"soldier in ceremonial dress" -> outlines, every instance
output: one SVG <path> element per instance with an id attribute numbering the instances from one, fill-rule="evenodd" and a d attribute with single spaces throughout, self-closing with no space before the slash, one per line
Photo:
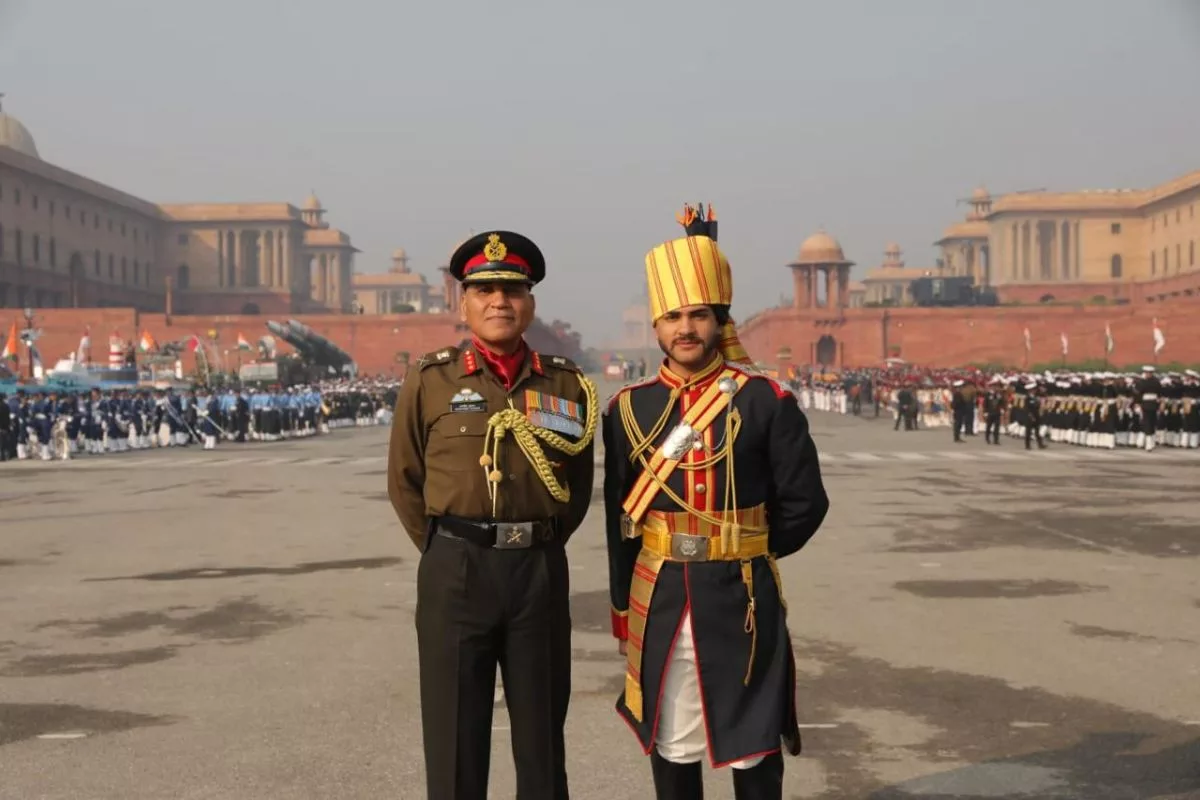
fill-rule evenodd
<path id="1" fill-rule="evenodd" d="M 656 375 L 618 391 L 604 415 L 606 525 L 614 633 L 627 660 L 625 688 L 616 706 L 649 756 L 657 798 L 695 800 L 702 797 L 701 762 L 706 752 L 712 767 L 732 766 L 735 795 L 739 800 L 776 800 L 782 796 L 782 743 L 792 755 L 801 751 L 794 699 L 796 674 L 776 560 L 798 551 L 815 533 L 829 510 L 816 450 L 795 397 L 776 382 L 749 369 L 729 313 L 732 289 L 730 265 L 716 244 L 716 220 L 688 206 L 681 220 L 688 235 L 654 248 L 645 259 L 656 335 L 666 357 Z"/>
<path id="2" fill-rule="evenodd" d="M 484 800 L 487 795 L 496 670 L 501 672 L 510 721 L 518 800 L 566 800 L 568 795 L 563 732 L 570 693 L 571 631 L 566 542 L 583 520 L 591 500 L 594 466 L 593 439 L 600 412 L 594 386 L 569 359 L 532 352 L 522 338 L 535 313 L 531 288 L 544 277 L 545 259 L 532 240 L 502 230 L 470 238 L 451 258 L 450 273 L 463 284 L 460 313 L 473 335 L 469 342 L 425 355 L 407 377 L 397 398 L 389 450 L 388 495 L 404 528 L 422 554 L 417 573 L 417 626 L 427 789 L 430 800 Z"/>

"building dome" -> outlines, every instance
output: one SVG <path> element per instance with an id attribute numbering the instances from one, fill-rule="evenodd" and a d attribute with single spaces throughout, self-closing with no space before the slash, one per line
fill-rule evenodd
<path id="1" fill-rule="evenodd" d="M 303 210 L 308 211 L 318 211 L 322 210 L 321 204 L 315 193 L 310 193 L 310 195 L 303 205 Z"/>
<path id="2" fill-rule="evenodd" d="M 395 261 L 402 261 L 407 259 L 407 254 L 405 248 L 400 247 L 394 250 L 392 254 L 392 259 Z"/>
<path id="3" fill-rule="evenodd" d="M 886 256 L 892 257 L 893 256 L 897 258 L 901 255 L 901 249 L 898 243 L 890 242 L 886 247 L 884 252 Z"/>
<path id="4" fill-rule="evenodd" d="M 990 195 L 986 187 L 981 185 L 972 192 L 972 201 L 986 201 L 990 200 Z"/>
<path id="5" fill-rule="evenodd" d="M 822 229 L 809 237 L 801 244 L 796 263 L 801 265 L 836 264 L 848 263 L 845 258 L 841 245 L 831 236 Z"/>
<path id="6" fill-rule="evenodd" d="M 26 127 L 14 117 L 0 111 L 0 146 L 8 147 L 32 158 L 40 159 L 34 139 Z"/>

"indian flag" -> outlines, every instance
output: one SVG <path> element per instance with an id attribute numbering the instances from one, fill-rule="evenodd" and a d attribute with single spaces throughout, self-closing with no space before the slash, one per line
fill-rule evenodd
<path id="1" fill-rule="evenodd" d="M 239 350 L 248 351 L 252 350 L 250 343 L 245 339 L 243 335 L 239 332 L 237 335 L 237 349 Z"/>
<path id="2" fill-rule="evenodd" d="M 139 349 L 144 353 L 157 350 L 158 346 L 155 340 L 148 331 L 143 331 L 139 343 Z"/>
<path id="3" fill-rule="evenodd" d="M 17 331 L 17 324 L 13 322 L 5 345 L 2 353 L 0 353 L 0 360 L 9 360 L 15 362 L 19 361 L 19 339 Z"/>

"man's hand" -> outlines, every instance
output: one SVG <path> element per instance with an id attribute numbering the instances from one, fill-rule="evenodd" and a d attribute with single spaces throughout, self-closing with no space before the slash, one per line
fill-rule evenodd
<path id="1" fill-rule="evenodd" d="M 621 656 L 627 656 L 627 640 L 618 640 L 618 651 Z"/>

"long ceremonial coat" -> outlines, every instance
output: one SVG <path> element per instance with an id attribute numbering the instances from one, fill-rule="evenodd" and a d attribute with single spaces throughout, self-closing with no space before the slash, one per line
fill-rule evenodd
<path id="1" fill-rule="evenodd" d="M 643 703 L 641 719 L 628 706 L 623 692 L 616 708 L 635 733 L 646 753 L 653 747 L 659 718 L 664 671 L 686 610 L 690 609 L 710 758 L 714 767 L 780 750 L 781 738 L 792 755 L 801 751 L 795 708 L 795 667 L 777 573 L 771 558 L 752 559 L 757 635 L 751 660 L 751 636 L 745 631 L 748 597 L 739 562 L 664 562 L 656 579 L 646 617 L 640 673 Z M 771 379 L 748 372 L 752 376 L 731 400 L 742 421 L 733 447 L 737 507 L 745 509 L 764 503 L 769 527 L 769 550 L 778 559 L 796 552 L 817 532 L 830 504 L 821 479 L 817 452 L 794 396 Z M 656 376 L 622 390 L 610 403 L 604 418 L 606 523 L 614 636 L 628 636 L 630 586 L 642 541 L 621 539 L 622 504 L 632 488 L 641 466 L 630 462 L 631 445 L 621 420 L 620 395 L 629 392 L 632 412 L 643 435 L 650 432 L 668 404 L 675 404 L 655 443 L 656 449 L 681 420 L 681 409 L 690 407 L 726 367 L 744 372 L 741 367 L 723 363 L 698 383 L 671 397 L 682 381 L 663 367 Z M 720 512 L 725 497 L 727 465 L 722 463 L 706 469 L 676 469 L 666 481 L 675 494 L 690 505 Z M 721 443 L 729 417 L 721 413 L 702 435 L 708 447 Z M 684 510 L 661 491 L 649 507 L 656 511 L 678 512 Z M 704 458 L 703 451 L 692 451 L 684 463 Z M 752 663 L 748 685 L 743 682 Z"/>

